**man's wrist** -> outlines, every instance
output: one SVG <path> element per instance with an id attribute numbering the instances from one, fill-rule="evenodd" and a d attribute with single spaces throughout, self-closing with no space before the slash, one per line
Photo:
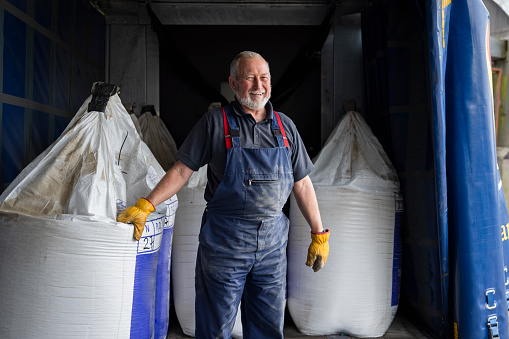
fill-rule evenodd
<path id="1" fill-rule="evenodd" d="M 329 233 L 329 229 L 323 229 L 322 227 L 322 231 L 317 232 L 311 231 L 312 234 L 318 234 Z"/>

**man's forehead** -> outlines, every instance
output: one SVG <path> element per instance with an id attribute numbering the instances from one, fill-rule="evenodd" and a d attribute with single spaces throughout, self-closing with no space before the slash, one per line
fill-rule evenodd
<path id="1" fill-rule="evenodd" d="M 270 75 L 270 71 L 266 70 L 268 71 L 261 71 L 261 72 L 258 70 L 248 69 L 250 70 L 245 70 L 243 73 L 246 75 L 256 74 L 265 75 Z"/>
<path id="2" fill-rule="evenodd" d="M 270 75 L 270 71 L 266 63 L 264 65 L 244 64 L 243 67 L 240 67 L 240 73 L 244 75 L 256 74 L 263 75 Z"/>

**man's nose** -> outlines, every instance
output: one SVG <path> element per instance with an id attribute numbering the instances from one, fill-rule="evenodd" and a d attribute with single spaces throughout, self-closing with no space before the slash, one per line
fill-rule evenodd
<path id="1" fill-rule="evenodd" d="M 254 83 L 253 84 L 255 88 L 261 88 L 262 86 L 262 82 L 261 78 L 255 77 Z"/>

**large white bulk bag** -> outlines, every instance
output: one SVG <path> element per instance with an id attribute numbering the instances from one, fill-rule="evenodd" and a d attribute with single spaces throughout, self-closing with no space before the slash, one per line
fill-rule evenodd
<path id="1" fill-rule="evenodd" d="M 141 139 L 143 140 L 143 134 L 139 125 L 138 118 L 134 113 L 130 113 L 130 116 L 132 120 L 136 130 L 138 133 Z"/>
<path id="2" fill-rule="evenodd" d="M 169 170 L 176 161 L 175 156 L 177 149 L 176 143 L 164 123 L 156 113 L 153 105 L 147 105 L 142 108 L 142 113 L 138 119 L 141 131 L 143 136 L 143 140 L 150 149 L 165 171 Z"/>
<path id="3" fill-rule="evenodd" d="M 114 86 L 96 82 L 92 92 L 110 89 L 112 96 L 102 97 L 104 104 L 103 111 L 94 110 L 101 101 L 99 95 L 87 99 L 60 137 L 30 164 L 22 172 L 0 196 L 0 233 L 14 241 L 0 242 L 0 331 L 2 338 L 154 338 L 157 271 L 161 244 L 165 236 L 165 225 L 173 225 L 177 201 L 175 196 L 158 206 L 148 219 L 140 241 L 133 240 L 133 226 L 116 222 L 117 212 L 149 193 L 165 173 L 148 148 L 140 139 L 130 117 L 121 103 Z"/>
<path id="4" fill-rule="evenodd" d="M 206 205 L 204 194 L 207 181 L 207 166 L 203 166 L 200 170 L 194 173 L 189 180 L 187 185 L 182 188 L 178 193 L 179 201 L 179 207 L 176 213 L 173 244 L 172 265 L 172 279 L 173 297 L 174 305 L 178 321 L 183 331 L 186 335 L 195 337 L 195 271 L 196 259 L 199 242 L 199 237 L 202 215 Z M 242 338 L 242 328 L 239 308 L 232 336 L 235 338 Z"/>
<path id="5" fill-rule="evenodd" d="M 109 219 L 84 217 L 65 214 L 53 218 L 8 212 L 0 212 L 0 229 L 2 236 L 10 240 L 0 242 L 0 281 L 0 337 L 5 339 L 30 338 L 152 338 L 154 327 L 154 308 L 155 274 L 161 240 L 164 215 L 154 213 L 147 222 L 148 226 L 139 242 L 133 241 L 133 226 L 115 222 Z"/>
<path id="6" fill-rule="evenodd" d="M 176 195 L 166 202 L 167 208 L 166 218 L 162 219 L 163 223 L 163 232 L 161 241 L 157 266 L 155 300 L 154 339 L 165 339 L 167 336 L 169 325 L 171 281 L 171 257 L 175 215 L 178 205 L 178 201 Z"/>
<path id="7" fill-rule="evenodd" d="M 325 335 L 343 333 L 357 337 L 380 337 L 387 331 L 397 311 L 401 270 L 401 252 L 399 234 L 403 207 L 397 175 L 381 146 L 360 114 L 350 111 L 342 119 L 315 160 L 315 169 L 310 176 L 314 184 L 324 228 L 330 229 L 330 253 L 324 267 L 316 273 L 305 265 L 308 247 L 310 243 L 310 228 L 300 212 L 292 194 L 290 206 L 290 219 L 291 223 L 288 246 L 288 306 L 290 314 L 300 332 L 309 335 Z"/>

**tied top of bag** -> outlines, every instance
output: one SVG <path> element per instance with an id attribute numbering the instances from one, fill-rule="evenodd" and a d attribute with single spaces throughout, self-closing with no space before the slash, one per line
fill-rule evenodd
<path id="1" fill-rule="evenodd" d="M 333 131 L 320 152 L 313 160 L 315 167 L 314 171 L 310 174 L 313 184 L 319 186 L 339 186 L 366 191 L 386 191 L 393 192 L 399 190 L 399 180 L 395 170 L 379 142 L 361 115 L 351 110 L 341 120 Z"/>
<path id="2" fill-rule="evenodd" d="M 91 101 L 88 105 L 88 112 L 96 111 L 100 112 L 104 112 L 111 96 L 119 93 L 119 88 L 115 85 L 101 82 L 94 83 L 91 91 L 92 97 Z"/>

